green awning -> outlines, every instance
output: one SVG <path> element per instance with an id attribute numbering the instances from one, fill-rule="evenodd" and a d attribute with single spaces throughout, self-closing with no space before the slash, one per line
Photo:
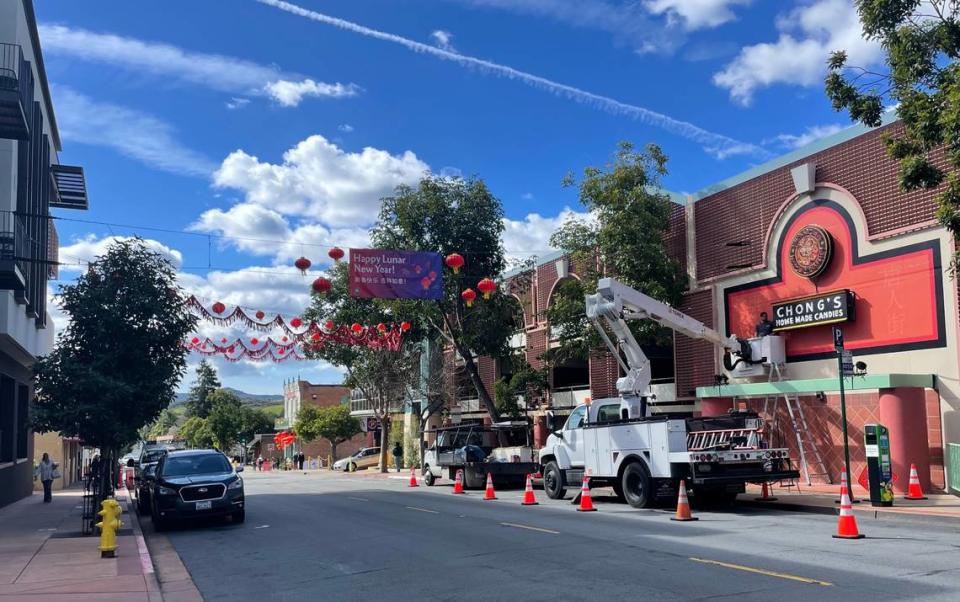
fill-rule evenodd
<path id="1" fill-rule="evenodd" d="M 839 390 L 839 380 L 835 378 L 788 380 L 769 382 L 734 383 L 723 385 L 697 387 L 696 392 L 697 399 L 724 397 L 753 397 L 788 394 L 814 394 L 818 392 L 830 392 Z M 935 375 L 929 374 L 869 374 L 864 376 L 845 377 L 844 382 L 845 391 L 860 391 L 902 387 L 935 388 Z"/>

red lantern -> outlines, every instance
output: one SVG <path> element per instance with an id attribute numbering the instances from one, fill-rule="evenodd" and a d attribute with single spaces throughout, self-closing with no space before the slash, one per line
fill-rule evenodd
<path id="1" fill-rule="evenodd" d="M 473 302 L 476 298 L 476 292 L 469 288 L 467 288 L 460 294 L 465 303 L 468 308 L 471 307 Z"/>
<path id="2" fill-rule="evenodd" d="M 277 350 L 280 355 L 283 355 L 285 352 L 285 350 L 281 348 Z"/>
<path id="3" fill-rule="evenodd" d="M 327 320 L 324 324 L 324 326 L 325 330 L 330 331 L 332 332 L 335 328 L 335 323 L 331 320 Z"/>
<path id="4" fill-rule="evenodd" d="M 294 263 L 295 267 L 300 270 L 304 275 L 309 268 L 310 268 L 312 264 L 310 260 L 304 257 L 299 257 Z"/>
<path id="5" fill-rule="evenodd" d="M 318 341 L 321 339 L 321 335 L 318 333 L 314 333 L 311 337 L 312 340 L 314 341 Z"/>
<path id="6" fill-rule="evenodd" d="M 453 270 L 455 274 L 459 273 L 460 268 L 464 265 L 465 262 L 464 257 L 457 253 L 452 253 L 445 258 L 445 264 Z"/>
<path id="7" fill-rule="evenodd" d="M 250 339 L 251 344 L 255 346 L 259 344 L 259 339 L 258 339 L 255 337 Z"/>
<path id="8" fill-rule="evenodd" d="M 227 348 L 228 353 L 234 353 L 235 349 L 234 345 Z"/>
<path id="9" fill-rule="evenodd" d="M 490 299 L 491 295 L 496 289 L 496 283 L 492 279 L 488 278 L 484 278 L 478 282 L 477 287 L 483 295 L 484 299 Z"/>
<path id="10" fill-rule="evenodd" d="M 402 322 L 400 327 L 403 332 L 409 331 L 412 325 L 408 322 Z"/>
<path id="11" fill-rule="evenodd" d="M 385 324 L 383 323 L 379 323 L 377 327 L 377 330 L 381 333 L 382 333 L 386 332 L 387 328 Z"/>
<path id="12" fill-rule="evenodd" d="M 228 341 L 227 340 L 225 337 L 221 339 L 221 343 L 224 344 Z"/>
<path id="13" fill-rule="evenodd" d="M 362 332 L 363 328 L 363 326 L 358 323 L 354 323 L 351 327 L 351 331 L 356 335 L 358 335 Z"/>
<path id="14" fill-rule="evenodd" d="M 323 294 L 330 290 L 332 285 L 330 280 L 326 278 L 320 277 L 315 280 L 312 284 L 313 291 L 319 294 Z"/>
<path id="15" fill-rule="evenodd" d="M 281 339 L 281 342 L 285 343 L 288 342 L 288 338 L 287 336 L 283 336 Z"/>
<path id="16" fill-rule="evenodd" d="M 212 308 L 213 310 L 216 314 L 223 314 L 226 308 L 224 304 L 218 301 L 213 304 Z"/>
<path id="17" fill-rule="evenodd" d="M 298 317 L 294 317 L 290 322 L 290 325 L 295 328 L 299 328 L 303 324 L 302 320 Z"/>
<path id="18" fill-rule="evenodd" d="M 334 247 L 328 251 L 328 256 L 338 263 L 344 256 L 344 251 L 338 247 Z"/>
<path id="19" fill-rule="evenodd" d="M 196 345 L 200 343 L 200 339 L 198 337 L 194 337 L 191 339 L 191 343 L 194 345 Z"/>
<path id="20" fill-rule="evenodd" d="M 255 315 L 255 316 L 258 320 L 262 320 L 265 316 L 265 313 L 262 311 L 258 310 Z"/>

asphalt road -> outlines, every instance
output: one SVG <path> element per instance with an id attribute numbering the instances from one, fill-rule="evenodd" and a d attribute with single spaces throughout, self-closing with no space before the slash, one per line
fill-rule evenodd
<path id="1" fill-rule="evenodd" d="M 633 510 L 599 490 L 594 497 L 599 512 L 579 514 L 569 502 L 550 501 L 538 490 L 539 506 L 520 506 L 521 491 L 498 492 L 498 501 L 481 501 L 482 491 L 453 496 L 449 484 L 411 489 L 404 480 L 340 474 L 246 473 L 247 519 L 244 525 L 215 522 L 178 528 L 166 535 L 207 600 L 597 600 L 621 597 L 632 600 L 690 600 L 734 598 L 740 600 L 960 600 L 960 525 L 948 520 L 903 522 L 902 518 L 858 519 L 867 540 L 833 540 L 837 519 L 832 516 L 748 509 L 697 513 L 699 522 L 670 522 L 670 510 Z"/>

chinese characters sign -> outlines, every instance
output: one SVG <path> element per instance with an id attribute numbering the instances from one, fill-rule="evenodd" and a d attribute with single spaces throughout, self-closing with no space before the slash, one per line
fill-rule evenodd
<path id="1" fill-rule="evenodd" d="M 443 291 L 443 273 L 441 257 L 438 253 L 371 249 L 350 249 L 349 278 L 350 295 L 355 298 L 404 299 L 440 299 Z"/>

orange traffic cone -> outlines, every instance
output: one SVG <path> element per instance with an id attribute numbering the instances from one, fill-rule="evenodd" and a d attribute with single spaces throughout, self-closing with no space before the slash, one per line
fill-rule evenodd
<path id="1" fill-rule="evenodd" d="M 846 488 L 848 492 L 848 496 L 852 504 L 859 504 L 860 500 L 856 499 L 853 495 L 852 490 L 849 486 L 848 481 L 848 476 L 845 470 L 841 473 L 841 489 Z M 843 501 L 840 499 L 836 499 L 833 503 L 839 504 Z"/>
<path id="2" fill-rule="evenodd" d="M 778 499 L 770 493 L 770 488 L 767 482 L 762 482 L 762 490 L 761 497 L 754 499 L 757 501 L 775 501 Z"/>
<path id="3" fill-rule="evenodd" d="M 491 473 L 487 472 L 486 488 L 483 500 L 497 500 L 492 479 Z"/>
<path id="4" fill-rule="evenodd" d="M 852 505 L 849 496 L 848 491 L 846 487 L 841 487 L 841 502 L 840 513 L 838 521 L 838 528 L 837 533 L 832 536 L 833 538 L 852 539 L 857 539 L 865 537 L 859 533 L 855 517 L 852 510 Z"/>
<path id="5" fill-rule="evenodd" d="M 459 468 L 456 474 L 453 492 L 455 494 L 464 494 L 463 481 L 463 470 Z"/>
<path id="6" fill-rule="evenodd" d="M 528 474 L 527 476 L 525 490 L 522 505 L 539 505 L 535 498 L 533 489 L 532 480 L 532 475 Z"/>
<path id="7" fill-rule="evenodd" d="M 583 477 L 580 500 L 580 504 L 576 511 L 585 512 L 596 511 L 596 509 L 592 503 L 592 499 L 588 483 L 589 477 L 585 476 Z"/>
<path id="8" fill-rule="evenodd" d="M 699 519 L 692 516 L 686 491 L 685 480 L 681 480 L 679 486 L 678 503 L 676 515 L 669 520 L 674 521 L 695 521 Z"/>
<path id="9" fill-rule="evenodd" d="M 915 464 L 911 464 L 910 470 L 908 491 L 904 499 L 911 500 L 923 500 L 928 499 L 925 495 L 924 497 L 922 490 L 916 466 Z"/>
<path id="10" fill-rule="evenodd" d="M 415 468 L 411 467 L 410 477 L 409 482 L 409 487 L 418 487 L 418 483 L 417 480 L 415 473 Z"/>

